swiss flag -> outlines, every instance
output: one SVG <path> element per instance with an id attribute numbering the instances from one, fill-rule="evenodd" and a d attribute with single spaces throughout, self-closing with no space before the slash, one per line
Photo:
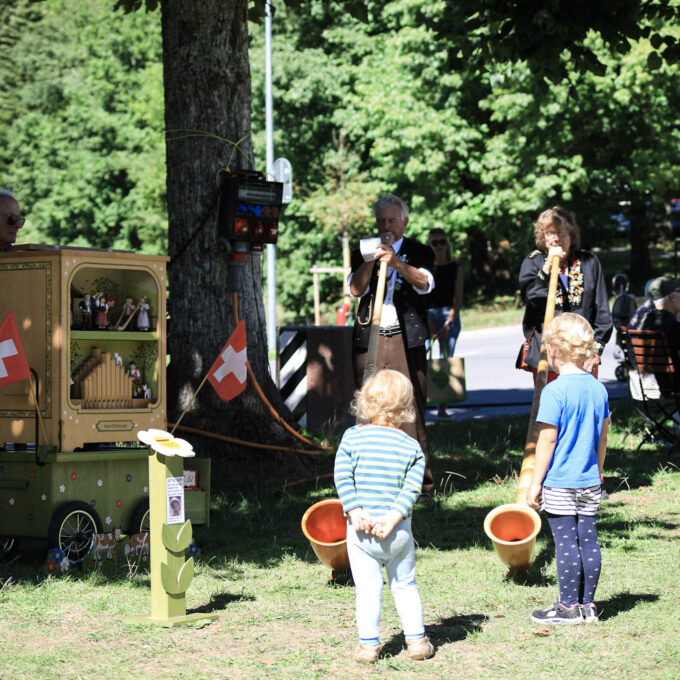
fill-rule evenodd
<path id="1" fill-rule="evenodd" d="M 0 327 L 0 386 L 9 384 L 30 378 L 30 369 L 24 353 L 17 326 L 14 312 L 10 311 Z"/>
<path id="2" fill-rule="evenodd" d="M 245 321 L 241 320 L 220 353 L 209 372 L 208 379 L 222 400 L 229 401 L 245 390 L 247 377 L 247 366 Z"/>

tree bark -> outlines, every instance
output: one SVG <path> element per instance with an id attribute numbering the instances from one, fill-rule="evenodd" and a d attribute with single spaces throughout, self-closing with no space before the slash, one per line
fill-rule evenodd
<path id="1" fill-rule="evenodd" d="M 653 271 L 649 249 L 650 236 L 653 229 L 652 220 L 647 210 L 644 198 L 633 202 L 629 211 L 630 227 L 629 237 L 630 241 L 630 263 L 631 283 L 639 285 L 643 284 L 653 276 Z"/>
<path id="2" fill-rule="evenodd" d="M 247 0 L 163 0 L 162 6 L 167 174 L 167 200 L 169 219 L 169 305 L 170 315 L 168 341 L 171 362 L 168 368 L 168 420 L 176 423 L 234 328 L 231 293 L 227 287 L 229 260 L 218 248 L 215 235 L 217 210 L 213 207 L 202 229 L 192 238 L 214 199 L 222 170 L 242 170 L 254 167 L 250 131 L 251 100 L 248 46 Z M 181 423 L 251 441 L 288 441 L 283 429 L 273 421 L 249 382 L 246 393 L 224 404 L 206 383 Z M 247 255 L 239 301 L 239 317 L 246 321 L 248 359 L 267 396 L 280 410 L 282 403 L 269 374 L 262 288 L 261 260 L 259 255 Z M 202 449 L 219 446 L 207 439 Z"/>

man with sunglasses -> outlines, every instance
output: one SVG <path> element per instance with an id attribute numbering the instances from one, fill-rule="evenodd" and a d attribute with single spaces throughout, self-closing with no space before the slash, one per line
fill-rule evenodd
<path id="1" fill-rule="evenodd" d="M 18 232 L 25 222 L 25 218 L 21 216 L 21 211 L 18 203 L 11 192 L 4 190 L 0 190 L 0 252 L 12 250 L 12 246 L 16 241 Z"/>

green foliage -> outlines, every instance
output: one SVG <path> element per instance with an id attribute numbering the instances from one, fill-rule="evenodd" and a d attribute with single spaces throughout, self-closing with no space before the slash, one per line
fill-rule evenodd
<path id="1" fill-rule="evenodd" d="M 537 0 L 509 3 L 505 0 L 461 0 L 447 4 L 447 12 L 439 27 L 439 35 L 451 45 L 450 66 L 456 69 L 475 69 L 481 74 L 492 64 L 503 64 L 509 61 L 524 61 L 535 77 L 535 86 L 542 87 L 546 78 L 557 84 L 574 73 L 604 76 L 608 68 L 599 50 L 587 39 L 592 32 L 597 33 L 609 51 L 623 55 L 629 51 L 631 43 L 644 38 L 650 39 L 653 49 L 648 58 L 648 66 L 653 69 L 659 68 L 662 62 L 677 63 L 680 56 L 680 43 L 668 28 L 678 23 L 680 4 L 675 0 L 660 3 L 656 0 L 601 0 L 595 3 L 584 0 L 554 0 L 548 3 Z"/>
<path id="2" fill-rule="evenodd" d="M 4 165 L 1 182 L 13 187 L 28 216 L 30 232 L 42 242 L 159 252 L 166 252 L 165 177 L 163 141 L 163 105 L 161 47 L 158 13 L 126 15 L 113 12 L 113 1 L 82 3 L 75 0 L 48 0 L 34 5 L 41 15 L 21 33 L 10 51 L 14 62 L 14 81 L 1 83 L 3 101 L 12 101 L 14 106 L 2 150 Z"/>
<path id="3" fill-rule="evenodd" d="M 457 256 L 469 262 L 468 291 L 513 292 L 517 264 L 531 244 L 531 221 L 549 203 L 561 202 L 576 211 L 586 247 L 612 244 L 612 215 L 621 214 L 631 223 L 632 272 L 642 278 L 650 275 L 646 247 L 663 232 L 667 201 L 674 195 L 680 168 L 677 1 L 529 2 L 418 0 L 273 0 L 274 155 L 287 157 L 293 165 L 294 197 L 283 218 L 277 253 L 279 301 L 292 321 L 312 319 L 312 265 L 342 265 L 342 234 L 347 233 L 351 245 L 374 231 L 370 204 L 388 190 L 404 196 L 411 208 L 410 233 L 422 239 L 433 225 L 447 230 Z M 13 187 L 29 218 L 20 240 L 166 252 L 166 229 L 162 57 L 158 0 L 111 0 L 11 0 L 0 7 L 4 30 L 0 43 L 0 185 Z M 264 38 L 261 24 L 251 25 L 251 55 L 253 86 L 253 136 L 258 168 L 264 170 Z M 333 308 L 343 296 L 339 274 L 321 277 L 321 299 Z M 261 16 L 264 2 L 251 2 L 251 17 Z"/>
<path id="4" fill-rule="evenodd" d="M 278 245 L 282 306 L 309 318 L 312 309 L 311 264 L 341 264 L 340 238 L 330 241 L 318 232 L 340 233 L 346 224 L 352 242 L 373 232 L 368 206 L 377 195 L 389 191 L 400 194 L 411 207 L 410 233 L 422 238 L 434 225 L 445 228 L 459 257 L 470 259 L 471 279 L 467 290 L 482 287 L 488 292 L 514 291 L 516 269 L 527 250 L 533 248 L 531 225 L 538 212 L 557 201 L 576 211 L 586 247 L 612 245 L 615 214 L 631 222 L 632 262 L 629 270 L 639 279 L 652 275 L 646 248 L 659 234 L 680 168 L 678 133 L 678 67 L 673 58 L 678 31 L 671 21 L 679 5 L 626 2 L 620 11 L 610 1 L 566 21 L 567 3 L 516 3 L 449 3 L 442 0 L 393 0 L 389 2 L 366 2 L 369 23 L 362 23 L 328 3 L 308 2 L 303 12 L 277 2 L 273 28 L 274 125 L 276 154 L 291 159 L 295 183 L 294 201 L 287 210 Z M 253 120 L 256 154 L 263 157 L 263 38 L 260 28 L 252 27 Z M 322 298 L 340 299 L 340 280 L 322 281 Z M 656 71 L 649 71 L 650 54 L 665 55 Z M 452 11 L 465 18 L 456 29 Z"/>

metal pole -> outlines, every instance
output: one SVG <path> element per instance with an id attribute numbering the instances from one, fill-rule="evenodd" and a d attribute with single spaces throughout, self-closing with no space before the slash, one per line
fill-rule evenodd
<path id="1" fill-rule="evenodd" d="M 273 145 L 273 110 L 272 87 L 271 48 L 271 0 L 266 0 L 265 5 L 265 116 L 266 138 L 266 165 L 267 179 L 272 179 L 273 173 L 274 152 Z M 268 351 L 276 351 L 276 249 L 274 244 L 267 244 L 266 252 L 267 256 L 267 339 Z"/>

